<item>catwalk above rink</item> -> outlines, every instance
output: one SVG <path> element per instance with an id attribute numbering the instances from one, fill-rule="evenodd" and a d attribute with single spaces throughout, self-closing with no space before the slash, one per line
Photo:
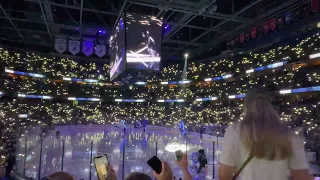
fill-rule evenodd
<path id="1" fill-rule="evenodd" d="M 223 138 L 203 134 L 201 139 L 199 133 L 190 133 L 182 136 L 178 128 L 168 128 L 156 126 L 148 126 L 146 129 L 130 126 L 124 131 L 123 127 L 111 125 L 90 125 L 84 126 L 80 126 L 63 126 L 57 127 L 44 137 L 39 139 L 41 132 L 37 130 L 30 131 L 20 137 L 18 146 L 17 169 L 18 173 L 30 177 L 37 179 L 41 179 L 56 171 L 65 171 L 73 175 L 75 179 L 94 180 L 98 179 L 96 173 L 95 168 L 92 162 L 93 157 L 98 156 L 103 154 L 107 154 L 111 165 L 117 173 L 118 179 L 123 179 L 132 172 L 143 172 L 152 176 L 152 169 L 147 165 L 147 160 L 153 156 L 158 156 L 158 158 L 169 163 L 174 173 L 176 179 L 182 178 L 182 173 L 176 163 L 175 150 L 182 150 L 187 154 L 189 162 L 189 170 L 195 179 L 213 179 L 216 175 L 217 163 L 223 141 Z M 208 167 L 197 174 L 197 153 L 199 149 L 204 149 L 206 153 L 208 161 Z"/>

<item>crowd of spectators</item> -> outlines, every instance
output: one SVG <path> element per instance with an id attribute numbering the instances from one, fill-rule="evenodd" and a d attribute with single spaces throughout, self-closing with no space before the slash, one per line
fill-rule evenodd
<path id="1" fill-rule="evenodd" d="M 102 124 L 109 123 L 116 124 L 121 120 L 125 120 L 128 124 L 142 120 L 147 120 L 150 125 L 173 126 L 183 119 L 190 130 L 198 131 L 203 126 L 226 127 L 231 124 L 242 119 L 242 99 L 229 99 L 228 96 L 233 95 L 244 94 L 248 88 L 257 87 L 263 87 L 271 91 L 277 91 L 281 89 L 289 89 L 305 87 L 319 86 L 320 72 L 318 67 L 311 66 L 303 62 L 309 59 L 309 55 L 320 52 L 320 36 L 318 32 L 304 38 L 297 38 L 295 44 L 285 45 L 257 52 L 252 52 L 236 55 L 229 59 L 217 60 L 206 62 L 191 62 L 188 66 L 187 79 L 192 82 L 184 86 L 178 85 L 164 85 L 159 82 L 166 81 L 181 81 L 183 67 L 179 64 L 166 66 L 159 72 L 147 79 L 148 85 L 139 85 L 133 84 L 126 86 L 110 83 L 109 76 L 109 63 L 82 61 L 76 61 L 66 58 L 59 58 L 51 55 L 8 48 L 0 48 L 0 62 L 1 66 L 0 89 L 4 94 L 0 102 L 0 154 L 4 154 L 10 149 L 14 148 L 15 135 L 27 127 L 38 125 L 47 126 L 77 124 Z M 304 127 L 304 135 L 309 137 L 306 145 L 308 149 L 313 150 L 320 149 L 317 140 L 317 133 L 319 129 L 319 114 L 320 110 L 319 95 L 315 93 L 304 93 L 300 94 L 278 95 L 274 103 L 283 121 L 293 128 Z M 283 61 L 287 61 L 290 65 L 258 73 L 246 73 L 247 70 Z M 45 78 L 34 77 L 17 75 L 13 73 L 7 73 L 4 69 L 45 75 Z M 66 97 L 79 97 L 100 98 L 104 101 L 93 102 L 87 101 L 68 101 Z M 71 78 L 94 79 L 101 81 L 97 83 L 89 83 L 65 81 L 63 77 Z M 18 93 L 22 94 L 51 96 L 53 99 L 32 99 L 17 97 Z M 116 98 L 129 99 L 146 99 L 141 103 L 114 102 Z M 230 78 L 224 80 L 205 82 L 204 79 L 222 76 L 232 74 Z M 165 103 L 157 102 L 158 99 L 184 99 L 183 103 Z M 205 98 L 208 97 L 217 97 L 217 100 L 205 102 L 196 102 L 195 98 Z M 294 65 L 289 63 L 301 61 L 302 63 Z"/>

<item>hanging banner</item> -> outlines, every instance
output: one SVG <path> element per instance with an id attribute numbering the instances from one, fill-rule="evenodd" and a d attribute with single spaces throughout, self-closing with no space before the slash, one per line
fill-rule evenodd
<path id="1" fill-rule="evenodd" d="M 309 14 L 309 2 L 304 3 L 301 7 L 301 16 L 303 17 L 307 17 Z"/>
<path id="2" fill-rule="evenodd" d="M 257 27 L 253 27 L 252 29 L 251 27 L 251 38 L 254 39 L 256 38 L 257 34 Z"/>
<path id="3" fill-rule="evenodd" d="M 299 20 L 300 20 L 300 7 L 299 6 L 293 10 L 293 21 L 296 22 Z"/>
<path id="4" fill-rule="evenodd" d="M 239 42 L 242 43 L 244 43 L 245 39 L 245 34 L 243 33 L 241 33 L 239 38 Z"/>
<path id="5" fill-rule="evenodd" d="M 284 24 L 283 20 L 283 16 L 282 15 L 278 17 L 277 20 L 277 26 L 278 28 L 282 28 L 283 24 Z"/>
<path id="6" fill-rule="evenodd" d="M 319 9 L 319 2 L 320 0 L 311 0 L 311 10 L 313 13 L 317 13 Z"/>
<path id="7" fill-rule="evenodd" d="M 95 54 L 100 58 L 101 58 L 106 55 L 106 46 L 104 45 L 96 45 L 95 50 Z"/>
<path id="8" fill-rule="evenodd" d="M 55 41 L 55 45 L 54 47 L 56 51 L 62 54 L 63 53 L 67 50 L 67 42 L 66 38 L 56 37 Z"/>
<path id="9" fill-rule="evenodd" d="M 247 30 L 245 33 L 245 40 L 248 41 L 250 40 L 250 30 Z"/>
<path id="10" fill-rule="evenodd" d="M 284 20 L 286 24 L 290 24 L 292 21 L 292 11 L 291 10 L 285 13 L 284 14 Z"/>
<path id="11" fill-rule="evenodd" d="M 69 45 L 68 49 L 71 54 L 74 55 L 78 54 L 80 51 L 80 40 L 69 40 L 68 47 Z"/>
<path id="12" fill-rule="evenodd" d="M 276 23 L 277 19 L 275 18 L 273 18 L 269 20 L 269 27 L 271 31 L 274 31 L 276 28 Z"/>
<path id="13" fill-rule="evenodd" d="M 260 24 L 257 29 L 257 35 L 260 36 L 263 34 L 263 26 L 264 25 Z"/>
<path id="14" fill-rule="evenodd" d="M 269 29 L 269 21 L 267 21 L 263 23 L 263 29 L 264 33 L 268 33 Z"/>
<path id="15" fill-rule="evenodd" d="M 87 57 L 92 55 L 94 50 L 94 41 L 90 39 L 83 39 L 82 42 L 82 53 L 87 56 Z"/>

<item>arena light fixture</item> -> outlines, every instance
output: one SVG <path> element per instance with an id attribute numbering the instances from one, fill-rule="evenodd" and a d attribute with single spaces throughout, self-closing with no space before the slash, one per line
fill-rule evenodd
<path id="1" fill-rule="evenodd" d="M 171 143 L 173 144 L 168 144 L 165 148 L 166 151 L 174 153 L 173 152 L 180 150 L 184 152 L 185 152 L 189 149 L 185 144 L 175 143 Z"/>
<path id="2" fill-rule="evenodd" d="M 18 117 L 21 118 L 27 118 L 28 116 L 28 114 L 19 114 Z"/>
<path id="3" fill-rule="evenodd" d="M 280 90 L 279 93 L 282 94 L 290 94 L 291 92 L 291 90 L 289 89 L 285 90 Z"/>
<path id="4" fill-rule="evenodd" d="M 250 70 L 246 70 L 246 72 L 247 74 L 255 72 L 254 71 L 254 69 L 248 69 Z"/>
<path id="5" fill-rule="evenodd" d="M 72 100 L 73 101 L 77 99 L 74 97 L 68 97 L 68 100 Z"/>
<path id="6" fill-rule="evenodd" d="M 42 96 L 42 99 L 52 99 L 52 97 L 50 96 Z"/>
<path id="7" fill-rule="evenodd" d="M 308 57 L 311 59 L 318 58 L 320 57 L 320 53 L 314 53 L 316 54 L 312 54 Z"/>
<path id="8" fill-rule="evenodd" d="M 71 81 L 71 78 L 63 77 L 63 80 L 67 81 Z"/>
<path id="9" fill-rule="evenodd" d="M 208 99 L 213 100 L 217 100 L 219 98 L 215 97 L 211 97 Z"/>
<path id="10" fill-rule="evenodd" d="M 139 85 L 146 85 L 146 82 L 137 82 L 134 84 Z"/>
<path id="11" fill-rule="evenodd" d="M 18 98 L 19 97 L 25 98 L 27 96 L 24 94 L 18 94 Z"/>
<path id="12" fill-rule="evenodd" d="M 286 62 L 276 62 L 278 63 L 274 63 L 267 66 L 267 68 L 272 69 L 274 68 L 283 66 L 285 63 Z"/>
<path id="13" fill-rule="evenodd" d="M 10 69 L 5 69 L 5 72 L 10 73 L 14 73 L 14 71 Z"/>
<path id="14" fill-rule="evenodd" d="M 167 82 L 161 82 L 162 85 L 167 85 L 169 83 Z"/>
<path id="15" fill-rule="evenodd" d="M 227 79 L 232 77 L 234 75 L 231 74 L 226 75 L 222 76 L 222 79 Z"/>
<path id="16" fill-rule="evenodd" d="M 85 82 L 92 83 L 97 83 L 99 81 L 95 79 L 84 79 Z"/>
<path id="17" fill-rule="evenodd" d="M 115 99 L 116 102 L 122 102 L 122 99 Z"/>
<path id="18" fill-rule="evenodd" d="M 188 52 L 187 54 L 186 52 L 184 55 L 185 58 L 188 58 L 189 56 Z"/>
<path id="19" fill-rule="evenodd" d="M 136 99 L 136 102 L 145 102 L 145 100 L 143 99 Z"/>
<path id="20" fill-rule="evenodd" d="M 180 81 L 177 83 L 182 84 L 187 84 L 191 82 L 190 80 L 182 80 L 184 81 Z"/>

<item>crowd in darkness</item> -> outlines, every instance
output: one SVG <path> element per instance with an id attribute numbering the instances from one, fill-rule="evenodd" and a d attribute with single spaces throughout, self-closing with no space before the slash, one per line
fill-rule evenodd
<path id="1" fill-rule="evenodd" d="M 320 52 L 320 36 L 318 32 L 307 37 L 297 38 L 294 43 L 274 46 L 255 52 L 249 52 L 226 59 L 201 62 L 194 61 L 188 64 L 187 79 L 192 82 L 186 85 L 183 92 L 180 85 L 160 85 L 165 81 L 181 81 L 183 67 L 178 64 L 165 66 L 158 73 L 148 78 L 147 85 L 133 85 L 123 86 L 109 81 L 109 64 L 77 61 L 48 54 L 30 52 L 8 48 L 0 48 L 0 62 L 1 66 L 0 91 L 4 93 L 0 102 L 0 155 L 8 154 L 14 147 L 15 135 L 25 128 L 38 125 L 51 127 L 55 125 L 84 124 L 102 124 L 111 123 L 115 124 L 122 120 L 129 124 L 144 119 L 148 120 L 149 124 L 174 127 L 179 121 L 183 120 L 190 130 L 199 131 L 203 126 L 216 128 L 217 130 L 205 133 L 222 133 L 227 126 L 242 119 L 243 104 L 242 99 L 228 99 L 229 95 L 245 94 L 247 89 L 254 87 L 262 87 L 270 91 L 276 91 L 282 89 L 290 89 L 315 86 L 319 86 L 320 76 L 320 71 L 318 67 L 301 64 L 292 65 L 270 70 L 266 73 L 246 73 L 247 70 L 283 61 L 290 63 L 309 59 L 309 55 Z M 320 108 L 319 93 L 308 93 L 278 95 L 274 104 L 284 122 L 293 128 L 303 127 L 303 132 L 298 131 L 306 137 L 306 148 L 311 151 L 320 150 L 319 137 Z M 44 78 L 25 76 L 8 73 L 3 69 L 41 74 L 47 76 Z M 101 98 L 103 102 L 77 101 L 67 101 L 66 97 L 78 97 Z M 100 80 L 100 83 L 89 83 L 64 81 L 62 77 Z M 17 97 L 18 93 L 23 94 L 52 96 L 52 99 L 32 99 Z M 136 103 L 114 102 L 116 98 L 129 99 L 146 99 L 144 103 Z M 231 78 L 217 81 L 205 82 L 203 78 L 212 78 L 222 76 L 232 74 Z M 155 101 L 159 99 L 184 99 L 184 103 L 162 103 Z M 197 102 L 195 98 L 218 97 L 217 101 Z M 22 118 L 18 116 L 22 114 L 28 116 Z"/>

